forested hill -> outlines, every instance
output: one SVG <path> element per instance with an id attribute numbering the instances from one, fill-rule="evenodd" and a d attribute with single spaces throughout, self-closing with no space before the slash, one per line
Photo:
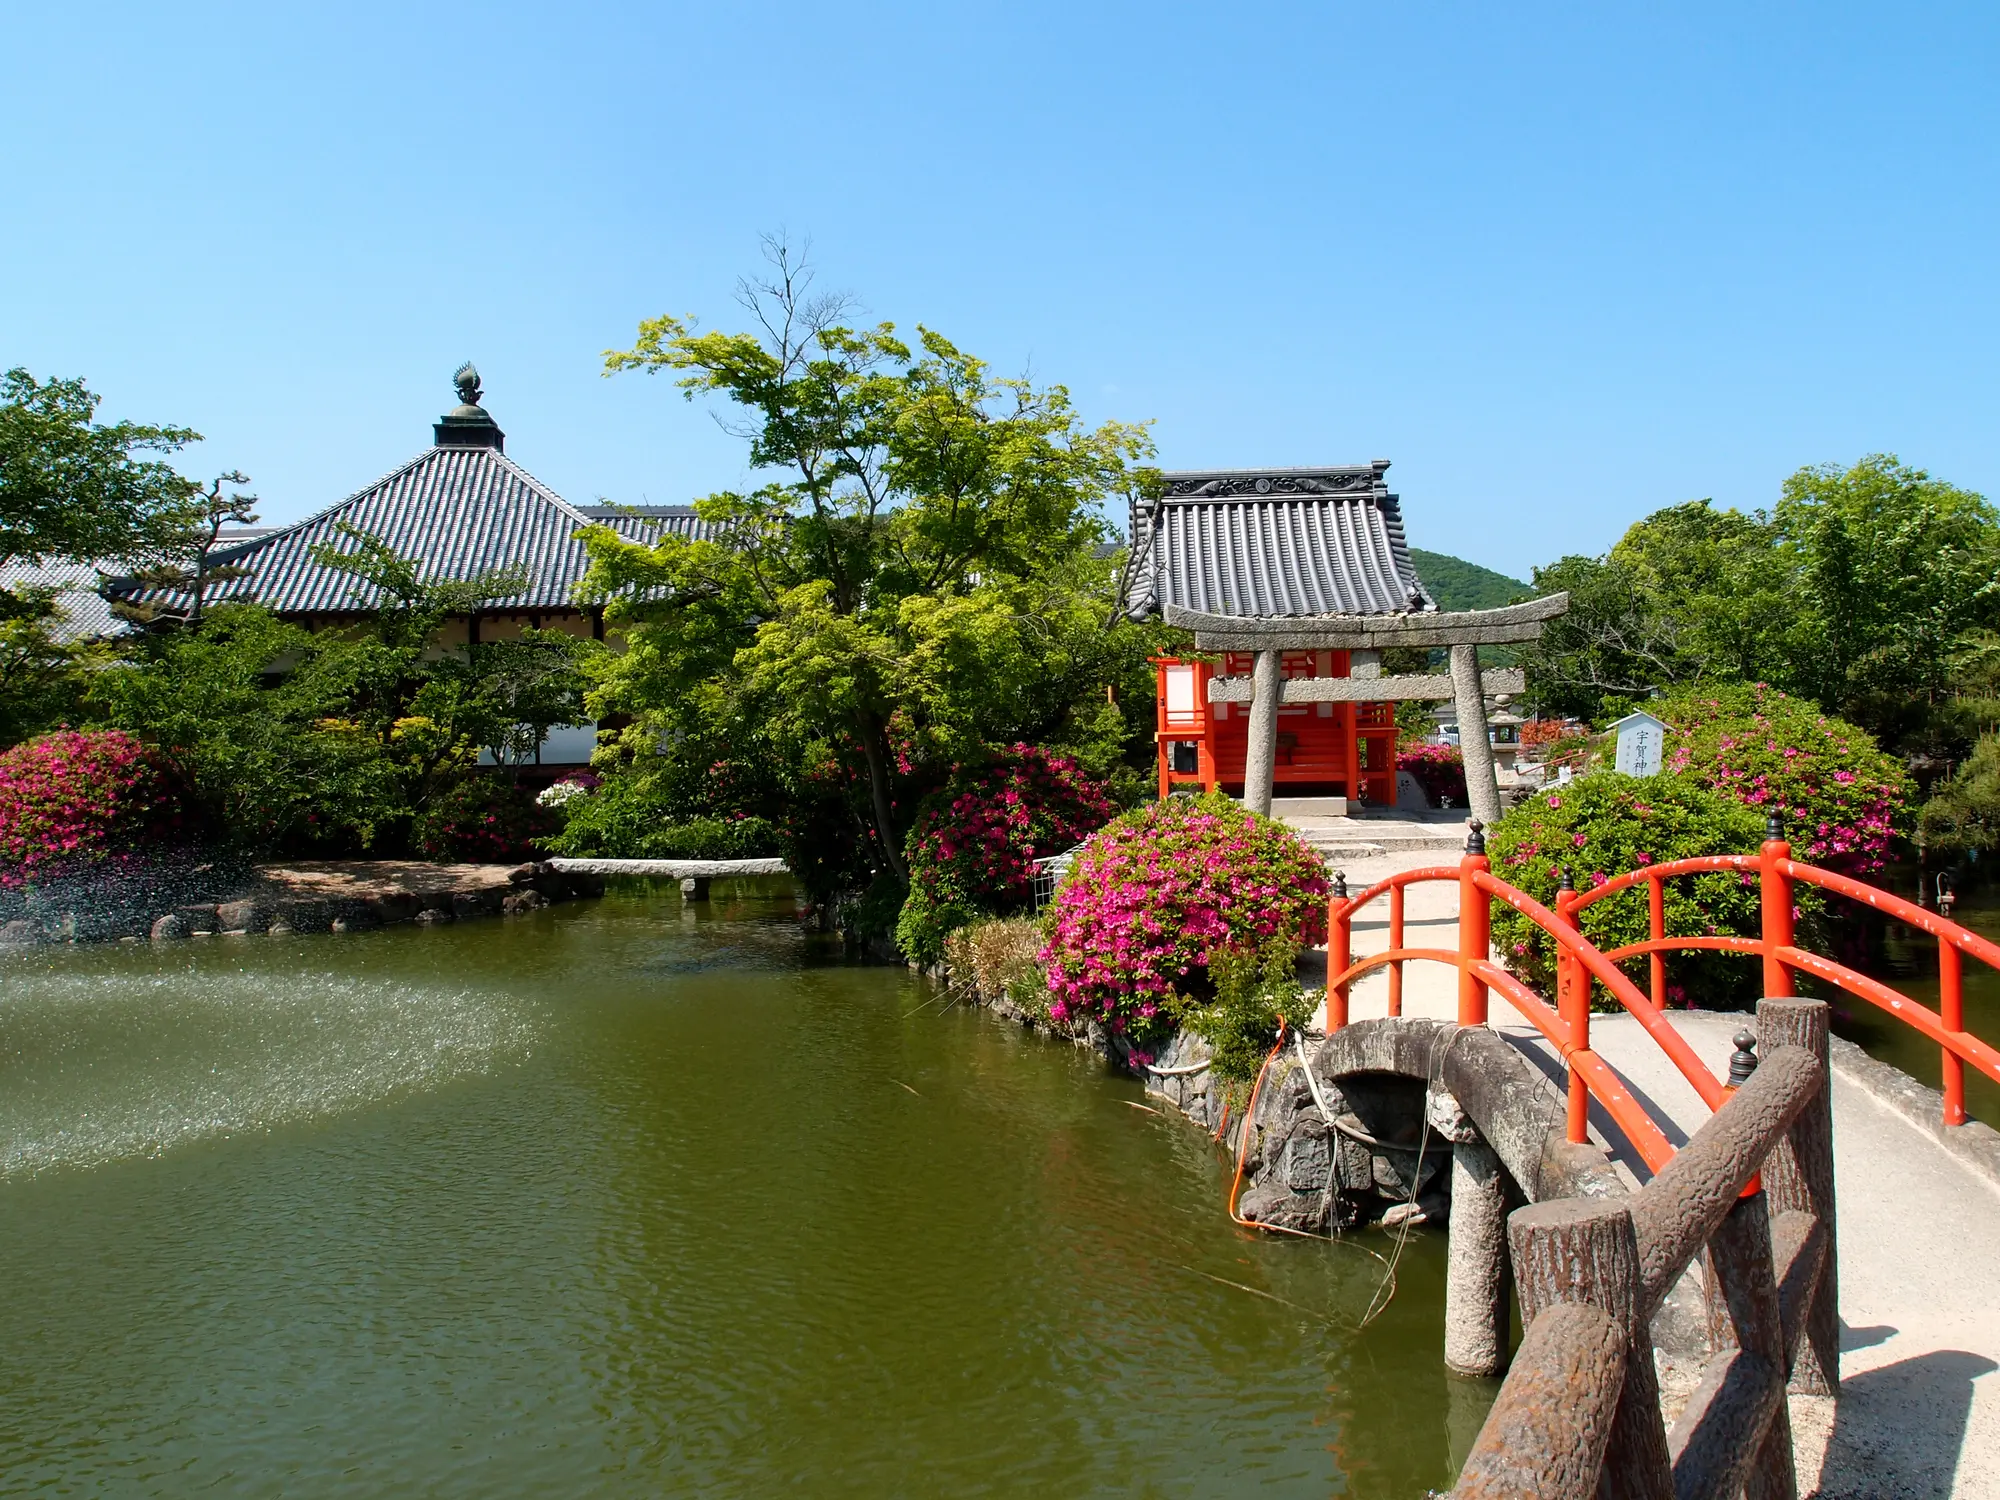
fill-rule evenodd
<path id="1" fill-rule="evenodd" d="M 1410 555 L 1419 576 L 1443 611 L 1482 609 L 1501 606 L 1533 592 L 1528 584 L 1465 560 L 1412 547 Z"/>

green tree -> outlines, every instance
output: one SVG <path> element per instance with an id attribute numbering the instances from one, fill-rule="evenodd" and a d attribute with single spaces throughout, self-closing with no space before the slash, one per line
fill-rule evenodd
<path id="1" fill-rule="evenodd" d="M 671 315 L 643 322 L 634 348 L 607 354 L 607 371 L 674 372 L 687 396 L 718 395 L 731 405 L 753 469 L 774 476 L 757 490 L 713 494 L 696 505 L 715 537 L 634 544 L 601 527 L 585 535 L 594 562 L 588 584 L 605 596 L 632 649 L 602 664 L 597 706 L 649 716 L 651 730 L 725 724 L 756 733 L 801 780 L 813 775 L 864 790 L 859 818 L 876 868 L 904 877 L 902 777 L 921 763 L 941 764 L 1032 723 L 1044 741 L 1122 746 L 1130 727 L 1106 688 L 1129 682 L 1150 716 L 1151 688 L 1140 686 L 1147 636 L 1137 627 L 1110 626 L 1115 563 L 1094 554 L 1111 535 L 1100 508 L 1145 481 L 1146 430 L 1130 424 L 1082 425 L 1064 388 L 1002 378 L 929 328 L 910 345 L 888 324 L 851 328 L 843 302 L 810 294 L 810 277 L 781 244 L 770 245 L 771 277 L 742 289 L 756 332 L 703 332 Z"/>
<path id="2" fill-rule="evenodd" d="M 1954 675 L 1980 634 L 2000 624 L 2000 514 L 1982 497 L 1900 463 L 1893 455 L 1876 454 L 1845 470 L 1830 465 L 1802 469 L 1787 480 L 1773 519 L 1783 547 L 1793 560 L 1793 596 L 1804 629 L 1790 686 L 1868 728 L 1887 743 L 1906 745 L 1923 734 L 1923 719 L 1952 695 Z"/>
<path id="3" fill-rule="evenodd" d="M 111 609 L 116 616 L 145 627 L 167 624 L 197 624 L 201 621 L 208 592 L 214 585 L 251 576 L 252 570 L 239 564 L 211 561 L 225 526 L 251 526 L 258 518 L 253 509 L 257 496 L 236 491 L 225 494 L 222 486 L 249 483 L 247 475 L 231 470 L 215 478 L 205 491 L 198 492 L 197 510 L 182 530 L 158 547 L 162 559 L 136 569 L 132 576 L 151 591 L 167 596 L 140 603 L 113 602 Z"/>
<path id="4" fill-rule="evenodd" d="M 94 718 L 145 739 L 171 768 L 211 841 L 250 854 L 269 852 L 291 843 L 349 839 L 366 847 L 401 814 L 400 793 L 384 757 L 347 716 L 345 654 L 351 647 L 334 635 L 309 633 L 254 605 L 223 605 L 209 612 L 199 626 L 148 635 L 137 644 L 133 660 L 100 673 L 92 688 Z"/>
<path id="5" fill-rule="evenodd" d="M 186 428 L 125 422 L 102 424 L 93 421 L 100 399 L 78 379 L 37 381 L 27 370 L 15 367 L 0 377 L 0 561 L 86 560 L 131 557 L 172 542 L 194 515 L 198 488 L 159 457 L 199 440 L 200 435 Z"/>
<path id="6" fill-rule="evenodd" d="M 111 661 L 111 652 L 101 644 L 73 639 L 63 622 L 58 605 L 59 591 L 53 587 L 40 586 L 20 590 L 12 596 L 0 595 L 0 602 L 10 601 L 10 608 L 0 609 L 0 748 L 11 746 L 60 724 L 79 722 L 94 670 Z"/>

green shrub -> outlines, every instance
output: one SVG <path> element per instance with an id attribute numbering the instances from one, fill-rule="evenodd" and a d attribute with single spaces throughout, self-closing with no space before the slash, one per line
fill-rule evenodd
<path id="1" fill-rule="evenodd" d="M 1666 746 L 1665 769 L 1698 781 L 1762 815 L 1778 814 L 1797 858 L 1854 876 L 1872 875 L 1888 862 L 1900 829 L 1907 826 L 1908 778 L 1901 764 L 1878 749 L 1873 739 L 1857 726 L 1825 714 L 1809 701 L 1756 684 L 1681 689 L 1647 707 L 1673 729 Z"/>
<path id="2" fill-rule="evenodd" d="M 1561 870 L 1567 869 L 1579 891 L 1588 891 L 1618 874 L 1697 855 L 1756 852 L 1763 836 L 1763 820 L 1756 812 L 1688 777 L 1665 774 L 1639 779 L 1600 771 L 1514 807 L 1488 834 L 1488 852 L 1495 874 L 1554 910 Z M 1754 876 L 1717 871 L 1665 881 L 1666 933 L 1679 936 L 1756 936 L 1760 929 L 1759 890 Z M 1762 974 L 1754 957 L 1700 951 L 1667 955 L 1668 999 L 1721 1010 L 1754 999 Z M 1554 1000 L 1554 944 L 1537 925 L 1496 901 L 1491 935 L 1497 955 L 1546 999 Z M 1585 936 L 1603 951 L 1643 941 L 1650 937 L 1648 896 L 1643 884 L 1585 908 L 1581 923 Z M 1646 959 L 1634 958 L 1624 967 L 1644 984 Z"/>
<path id="3" fill-rule="evenodd" d="M 1951 859 L 1989 854 L 2000 845 L 2000 736 L 1989 734 L 1979 737 L 1970 756 L 1922 807 L 1918 824 L 1919 842 L 1927 855 Z"/>
<path id="4" fill-rule="evenodd" d="M 1293 1032 L 1302 1028 L 1321 1005 L 1323 991 L 1306 991 L 1296 980 L 1299 943 L 1279 937 L 1262 946 L 1220 950 L 1212 955 L 1207 970 L 1213 997 L 1204 1001 L 1182 996 L 1169 1008 L 1175 1020 L 1210 1044 L 1212 1071 L 1223 1079 L 1240 1082 L 1254 1078 L 1276 1039 L 1280 1020 Z"/>
<path id="5" fill-rule="evenodd" d="M 664 779 L 628 772 L 612 775 L 586 795 L 572 796 L 562 803 L 563 826 L 544 841 L 550 853 L 572 857 L 672 859 L 724 859 L 770 857 L 779 853 L 779 834 L 764 818 L 742 815 L 688 815 L 680 796 Z"/>

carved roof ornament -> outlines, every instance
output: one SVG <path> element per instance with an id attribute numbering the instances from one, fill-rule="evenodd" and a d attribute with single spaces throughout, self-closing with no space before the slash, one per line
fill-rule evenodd
<path id="1" fill-rule="evenodd" d="M 477 407 L 483 393 L 479 373 L 470 360 L 460 366 L 454 374 L 453 381 L 462 405 Z"/>

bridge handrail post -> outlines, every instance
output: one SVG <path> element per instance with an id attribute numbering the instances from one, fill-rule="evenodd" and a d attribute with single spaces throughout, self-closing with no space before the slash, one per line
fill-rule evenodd
<path id="1" fill-rule="evenodd" d="M 1591 977 L 1563 945 L 1557 944 L 1557 1010 L 1570 1032 L 1574 1051 L 1590 1050 Z M 1573 1144 L 1584 1144 L 1588 1138 L 1588 1086 L 1580 1071 L 1572 1063 L 1567 1070 L 1567 1140 Z M 1573 930 L 1579 927 L 1576 915 L 1578 896 L 1571 871 L 1565 868 L 1561 871 L 1555 909 L 1557 917 Z"/>
<path id="2" fill-rule="evenodd" d="M 1488 1016 L 1488 986 L 1473 974 L 1472 965 L 1488 959 L 1490 944 L 1491 898 L 1476 885 L 1476 877 L 1491 869 L 1485 850 L 1483 824 L 1476 818 L 1471 821 L 1464 855 L 1460 861 L 1459 944 L 1460 963 L 1457 1019 L 1459 1025 L 1485 1026 Z"/>
<path id="3" fill-rule="evenodd" d="M 1328 977 L 1331 982 L 1344 973 L 1352 964 L 1352 915 L 1345 873 L 1336 871 L 1329 901 L 1329 944 Z M 1329 984 L 1327 999 L 1327 1030 L 1329 1035 L 1347 1025 L 1349 1018 L 1349 984 Z"/>
<path id="4" fill-rule="evenodd" d="M 1397 884 L 1390 890 L 1390 912 L 1389 945 L 1392 950 L 1399 950 L 1405 945 L 1405 885 Z M 1401 1017 L 1403 1010 L 1404 959 L 1396 959 L 1389 964 L 1388 991 L 1388 1014 L 1392 1017 Z"/>
<path id="5" fill-rule="evenodd" d="M 1779 949 L 1794 945 L 1794 898 L 1791 879 L 1780 868 L 1780 862 L 1790 859 L 1790 844 L 1783 838 L 1781 821 L 1775 813 L 1768 819 L 1766 837 L 1759 849 L 1761 926 L 1764 995 L 1772 997 L 1788 997 L 1795 993 L 1792 972 L 1777 956 Z"/>
<path id="6" fill-rule="evenodd" d="M 1656 875 L 1648 876 L 1649 934 L 1652 941 L 1659 942 L 1665 939 L 1664 879 Z M 1664 1010 L 1666 1005 L 1665 958 L 1663 951 L 1656 949 L 1650 955 L 1650 997 L 1656 1010 Z"/>
<path id="7" fill-rule="evenodd" d="M 1940 1023 L 1947 1031 L 1964 1032 L 1962 962 L 1958 947 L 1941 937 L 1938 942 L 1940 988 Z M 1942 1048 L 1943 1121 L 1948 1126 L 1964 1125 L 1967 1118 L 1964 1100 L 1964 1061 L 1948 1048 Z"/>
<path id="8" fill-rule="evenodd" d="M 1648 1321 L 1642 1297 L 1638 1243 L 1629 1204 L 1621 1199 L 1573 1198 L 1548 1200 L 1519 1209 L 1509 1218 L 1509 1242 L 1524 1328 L 1531 1333 L 1543 1312 L 1566 1303 L 1600 1308 L 1618 1327 L 1627 1352 L 1622 1382 L 1604 1453 L 1602 1492 L 1642 1500 L 1667 1500 L 1674 1492 Z M 1578 1423 L 1582 1414 L 1574 1409 L 1547 1412 L 1545 1420 L 1559 1430 Z"/>
<path id="9" fill-rule="evenodd" d="M 1830 1079 L 1829 1007 L 1823 1001 L 1786 997 L 1761 999 L 1757 1012 L 1761 1051 L 1767 1056 L 1786 1044 L 1804 1049 L 1816 1059 L 1821 1086 L 1768 1158 L 1761 1178 L 1773 1217 L 1796 1209 L 1818 1218 L 1827 1238 L 1824 1263 L 1806 1319 L 1805 1336 L 1791 1378 L 1791 1388 L 1805 1394 L 1837 1395 L 1839 1378 L 1838 1255 Z"/>

